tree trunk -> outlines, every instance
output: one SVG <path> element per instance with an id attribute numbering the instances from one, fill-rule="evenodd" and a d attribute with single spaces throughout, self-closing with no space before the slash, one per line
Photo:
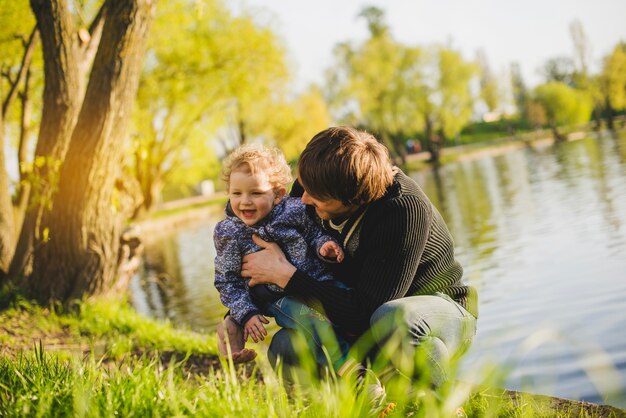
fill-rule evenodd
<path id="1" fill-rule="evenodd" d="M 401 166 L 405 164 L 407 151 L 406 150 L 406 146 L 404 142 L 404 135 L 400 134 L 401 133 L 395 134 L 385 133 L 382 137 L 386 139 L 387 145 L 390 150 L 393 160 L 395 164 Z"/>
<path id="2" fill-rule="evenodd" d="M 595 105 L 593 111 L 593 117 L 594 121 L 593 130 L 597 132 L 601 131 L 602 124 L 601 119 L 601 110 L 600 106 Z"/>
<path id="3" fill-rule="evenodd" d="M 242 117 L 239 117 L 238 122 L 238 132 L 239 136 L 238 141 L 239 139 L 239 145 L 242 145 L 246 143 L 247 138 L 246 131 L 245 133 L 246 128 L 245 123 Z"/>
<path id="4" fill-rule="evenodd" d="M 556 143 L 564 142 L 566 138 L 559 130 L 557 125 L 555 123 L 551 123 L 551 128 L 555 142 Z"/>
<path id="5" fill-rule="evenodd" d="M 608 131 L 615 132 L 614 119 L 614 111 L 611 103 L 608 97 L 607 98 L 605 104 L 607 124 Z"/>
<path id="6" fill-rule="evenodd" d="M 31 130 L 31 125 L 32 105 L 30 99 L 30 84 L 31 70 L 28 69 L 24 83 L 24 88 L 20 96 L 21 100 L 20 137 L 19 141 L 18 152 L 19 178 L 20 182 L 14 203 L 15 236 L 19 236 L 21 229 L 29 198 L 31 186 L 26 177 L 26 173 L 24 166 L 28 159 L 28 142 Z"/>
<path id="7" fill-rule="evenodd" d="M 433 126 L 432 122 L 430 118 L 426 116 L 425 119 L 425 132 L 426 148 L 430 154 L 430 158 L 429 160 L 431 163 L 438 164 L 440 157 L 440 145 L 436 135 L 433 130 Z"/>
<path id="8" fill-rule="evenodd" d="M 31 7 L 35 15 L 41 40 L 44 62 L 44 87 L 42 116 L 35 154 L 35 158 L 40 157 L 47 162 L 40 167 L 34 167 L 34 175 L 39 181 L 33 185 L 36 189 L 31 189 L 31 206 L 26 213 L 9 274 L 12 278 L 27 274 L 35 246 L 39 246 L 41 237 L 40 223 L 44 210 L 49 206 L 56 187 L 58 175 L 58 167 L 65 156 L 80 108 L 79 81 L 79 73 L 76 44 L 73 40 L 74 34 L 70 11 L 65 0 L 31 0 Z"/>
<path id="9" fill-rule="evenodd" d="M 114 192 L 115 183 L 121 172 L 122 142 L 124 138 L 138 84 L 147 33 L 155 3 L 151 0 L 116 0 L 109 3 L 99 48 L 95 58 L 83 105 L 72 138 L 67 156 L 60 173 L 59 191 L 55 196 L 52 210 L 44 215 L 43 226 L 48 227 L 50 240 L 36 251 L 32 275 L 27 287 L 29 294 L 41 301 L 58 300 L 65 301 L 83 296 L 105 293 L 114 286 L 117 275 L 121 228 L 124 220 L 119 211 L 118 197 Z"/>
<path id="10" fill-rule="evenodd" d="M 0 282 L 2 282 L 2 277 L 8 273 L 9 267 L 14 249 L 14 232 L 13 209 L 11 196 L 9 192 L 9 180 L 5 162 L 4 131 L 4 127 L 2 114 L 0 114 Z"/>

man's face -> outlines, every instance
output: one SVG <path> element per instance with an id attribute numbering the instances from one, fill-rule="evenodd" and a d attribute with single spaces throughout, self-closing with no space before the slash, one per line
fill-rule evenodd
<path id="1" fill-rule="evenodd" d="M 317 214 L 322 220 L 342 220 L 348 217 L 358 209 L 358 206 L 345 206 L 340 200 L 334 199 L 317 199 L 308 194 L 305 190 L 300 200 L 306 205 L 310 205 L 314 207 Z"/>

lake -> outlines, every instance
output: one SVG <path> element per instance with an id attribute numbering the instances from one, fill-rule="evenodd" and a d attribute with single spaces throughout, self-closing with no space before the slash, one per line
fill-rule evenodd
<path id="1" fill-rule="evenodd" d="M 448 164 L 435 171 L 427 170 L 410 174 L 422 187 L 446 220 L 455 240 L 457 255 L 465 269 L 465 281 L 478 289 L 480 315 L 475 342 L 463 362 L 462 379 L 472 381 L 476 371 L 491 365 L 505 366 L 510 370 L 504 386 L 511 389 L 626 407 L 626 135 L 617 138 L 608 136 L 578 140 L 556 145 L 545 144 Z M 140 312 L 199 330 L 212 332 L 225 311 L 213 286 L 213 227 L 219 217 L 160 238 L 147 238 L 143 272 L 131 282 L 132 303 Z"/>

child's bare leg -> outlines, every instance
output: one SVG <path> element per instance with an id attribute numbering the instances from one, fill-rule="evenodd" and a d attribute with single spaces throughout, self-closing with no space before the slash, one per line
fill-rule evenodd
<path id="1" fill-rule="evenodd" d="M 217 330 L 218 342 L 218 350 L 222 356 L 227 357 L 228 355 L 228 348 L 230 345 L 230 350 L 232 357 L 234 363 L 239 363 L 251 361 L 255 358 L 257 354 L 254 350 L 245 348 L 245 342 L 243 338 L 243 329 L 229 316 L 227 316 L 222 323 L 218 324 Z"/>

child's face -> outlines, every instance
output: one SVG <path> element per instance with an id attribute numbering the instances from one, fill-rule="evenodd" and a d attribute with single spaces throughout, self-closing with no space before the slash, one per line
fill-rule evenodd
<path id="1" fill-rule="evenodd" d="M 285 188 L 276 191 L 272 188 L 267 175 L 264 171 L 258 170 L 255 174 L 251 174 L 247 168 L 243 167 L 233 171 L 230 176 L 229 196 L 232 209 L 236 216 L 240 219 L 247 225 L 253 225 L 262 220 L 282 198 L 285 193 Z"/>

